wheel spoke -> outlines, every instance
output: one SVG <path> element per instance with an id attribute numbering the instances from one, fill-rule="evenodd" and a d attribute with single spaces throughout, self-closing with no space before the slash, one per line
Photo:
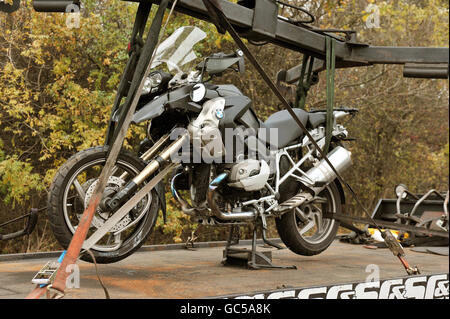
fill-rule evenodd
<path id="1" fill-rule="evenodd" d="M 114 234 L 110 233 L 106 242 L 106 245 L 110 245 L 111 243 L 111 242 L 113 235 Z"/>
<path id="2" fill-rule="evenodd" d="M 308 220 L 308 219 L 305 215 L 303 211 L 299 208 L 297 208 L 299 207 L 295 208 L 295 213 L 296 217 L 298 217 L 302 223 L 306 223 Z"/>
<path id="3" fill-rule="evenodd" d="M 317 228 L 317 232 L 320 233 L 322 232 L 322 217 L 320 213 L 316 213 L 313 215 L 314 217 L 315 224 Z"/>
<path id="4" fill-rule="evenodd" d="M 315 223 L 313 220 L 310 220 L 300 231 L 300 235 L 302 235 L 308 231 L 312 228 L 314 227 Z"/>
<path id="5" fill-rule="evenodd" d="M 117 244 L 121 243 L 121 233 L 117 233 L 119 234 L 114 235 L 115 244 Z"/>
<path id="6" fill-rule="evenodd" d="M 314 203 L 320 203 L 324 204 L 322 203 L 327 203 L 327 199 L 323 197 L 315 197 L 314 199 Z"/>
<path id="7" fill-rule="evenodd" d="M 322 215 L 322 211 L 321 210 L 317 205 L 313 204 L 312 205 L 313 218 L 314 218 L 318 233 L 321 233 L 323 229 Z"/>
<path id="8" fill-rule="evenodd" d="M 114 176 L 116 174 L 119 169 L 119 167 L 118 166 L 114 166 L 111 173 L 111 176 Z M 123 180 L 124 180 L 128 177 L 129 173 L 125 171 L 118 177 L 121 178 Z"/>
<path id="9" fill-rule="evenodd" d="M 82 187 L 76 178 L 75 177 L 73 184 L 74 185 L 78 195 L 80 199 L 84 206 L 85 200 L 85 193 Z"/>

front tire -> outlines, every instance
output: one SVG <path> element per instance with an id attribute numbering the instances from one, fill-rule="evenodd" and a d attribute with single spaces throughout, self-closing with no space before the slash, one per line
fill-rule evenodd
<path id="1" fill-rule="evenodd" d="M 48 217 L 54 236 L 64 249 L 67 249 L 76 229 L 78 220 L 86 207 L 89 200 L 89 195 L 92 190 L 102 168 L 106 162 L 108 147 L 104 146 L 91 148 L 80 152 L 71 157 L 66 163 L 62 165 L 55 176 L 49 191 L 48 202 Z M 118 234 L 109 233 L 91 249 L 95 257 L 97 263 L 112 263 L 122 260 L 140 248 L 150 234 L 157 218 L 160 203 L 157 192 L 153 189 L 126 217 L 130 217 L 130 227 Z M 109 192 L 115 192 L 120 186 L 121 178 L 126 171 L 129 179 L 138 174 L 146 165 L 142 160 L 130 153 L 122 151 L 119 155 L 116 163 L 114 177 L 108 178 Z M 108 213 L 102 213 L 98 207 L 88 233 L 87 238 L 94 232 L 100 224 L 109 218 Z M 81 259 L 92 262 L 90 255 L 84 254 Z M 115 243 L 111 246 L 110 242 L 114 239 Z M 132 213 L 136 215 L 133 221 Z"/>
<path id="2" fill-rule="evenodd" d="M 284 214 L 279 218 L 276 219 L 276 227 L 282 241 L 290 250 L 299 255 L 310 256 L 319 254 L 329 247 L 335 238 L 339 227 L 339 222 L 333 219 L 325 219 L 321 217 L 321 212 L 327 212 L 342 213 L 342 205 L 339 190 L 334 182 L 328 185 L 318 196 L 327 200 L 319 203 L 313 203 L 300 206 L 300 211 L 293 210 Z M 313 221 L 315 221 L 315 225 L 311 226 Z"/>

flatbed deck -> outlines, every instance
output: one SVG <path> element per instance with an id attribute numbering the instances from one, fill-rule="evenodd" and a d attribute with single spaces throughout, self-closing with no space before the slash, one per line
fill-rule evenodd
<path id="1" fill-rule="evenodd" d="M 236 294 L 250 294 L 254 292 L 279 289 L 287 287 L 304 287 L 323 286 L 356 282 L 364 282 L 369 274 L 365 268 L 370 264 L 376 264 L 380 270 L 380 279 L 405 277 L 405 272 L 398 261 L 388 249 L 367 249 L 360 245 L 352 245 L 335 241 L 324 253 L 310 257 L 296 255 L 287 249 L 279 250 L 273 249 L 273 263 L 281 265 L 297 265 L 297 270 L 277 269 L 251 270 L 236 266 L 223 266 L 221 262 L 224 247 L 215 247 L 199 248 L 195 250 L 180 249 L 140 251 L 115 264 L 99 265 L 99 272 L 112 298 L 203 298 Z M 58 258 L 43 258 L 23 259 L 4 261 L 0 259 L 0 298 L 24 298 L 33 288 L 31 280 L 35 273 L 49 260 L 54 260 Z M 81 279 L 79 289 L 68 289 L 65 298 L 104 298 L 104 293 L 96 277 L 94 264 L 79 261 Z M 411 265 L 418 265 L 423 275 L 449 273 L 449 260 L 447 256 L 443 256 L 414 252 L 406 248 L 407 258 Z M 257 247 L 262 251 L 261 245 Z"/>

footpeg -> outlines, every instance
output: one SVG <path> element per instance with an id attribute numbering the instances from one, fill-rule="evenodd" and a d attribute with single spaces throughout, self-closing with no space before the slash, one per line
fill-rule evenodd
<path id="1" fill-rule="evenodd" d="M 274 210 L 277 212 L 284 212 L 284 211 L 293 209 L 303 204 L 312 200 L 313 196 L 309 193 L 308 193 L 303 192 L 296 195 L 282 203 L 277 207 Z"/>

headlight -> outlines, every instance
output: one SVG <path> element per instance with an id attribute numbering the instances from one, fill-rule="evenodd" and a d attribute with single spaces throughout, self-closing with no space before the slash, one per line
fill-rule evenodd
<path id="1" fill-rule="evenodd" d="M 143 95 L 156 92 L 163 79 L 162 74 L 158 72 L 155 72 L 149 75 L 145 80 L 144 85 L 142 91 L 142 95 Z"/>
<path id="2" fill-rule="evenodd" d="M 197 83 L 199 84 L 194 85 L 191 92 L 190 93 L 190 97 L 193 102 L 198 103 L 204 99 L 206 95 L 207 91 L 205 85 L 201 83 Z"/>

